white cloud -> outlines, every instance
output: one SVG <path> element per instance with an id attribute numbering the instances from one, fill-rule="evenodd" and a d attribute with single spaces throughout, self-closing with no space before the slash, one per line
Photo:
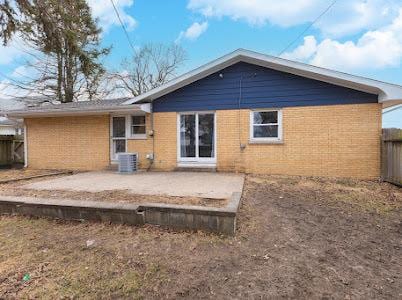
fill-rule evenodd
<path id="1" fill-rule="evenodd" d="M 314 36 L 305 37 L 304 43 L 294 50 L 283 55 L 284 58 L 306 61 L 314 65 L 342 70 L 376 69 L 397 66 L 401 64 L 402 58 L 402 7 L 398 16 L 393 20 L 391 24 L 372 31 L 368 31 L 361 36 L 356 42 L 350 40 L 343 42 L 327 38 L 318 43 Z"/>
<path id="2" fill-rule="evenodd" d="M 179 36 L 176 40 L 176 43 L 181 41 L 180 40 L 183 38 L 185 38 L 189 40 L 195 40 L 202 34 L 207 30 L 208 26 L 208 22 L 205 22 L 201 23 L 195 22 L 188 28 L 184 31 L 180 32 Z"/>
<path id="3" fill-rule="evenodd" d="M 311 57 L 317 50 L 317 42 L 314 36 L 308 36 L 304 38 L 304 43 L 289 53 L 284 53 L 282 56 L 283 58 L 295 60 L 305 60 L 311 58 Z"/>
<path id="4" fill-rule="evenodd" d="M 188 8 L 194 11 L 202 14 L 206 17 L 229 17 L 235 20 L 243 20 L 252 25 L 263 25 L 267 23 L 284 27 L 288 27 L 307 23 L 312 21 L 329 6 L 332 0 L 323 1 L 321 0 L 283 0 L 279 1 L 275 0 L 189 0 Z M 318 22 L 314 26 L 327 36 L 342 36 L 357 33 L 363 30 L 373 29 L 379 26 L 383 26 L 397 15 L 398 9 L 401 5 L 399 0 L 350 0 L 346 1 L 338 1 L 325 16 Z"/>
<path id="5" fill-rule="evenodd" d="M 92 10 L 92 13 L 94 17 L 99 19 L 99 23 L 102 28 L 106 32 L 113 26 L 120 26 L 119 20 L 115 12 L 112 4 L 110 0 L 88 0 L 88 3 Z M 133 30 L 137 25 L 137 21 L 130 15 L 125 10 L 129 8 L 134 4 L 133 0 L 114 0 L 115 5 L 124 24 L 128 30 Z"/>

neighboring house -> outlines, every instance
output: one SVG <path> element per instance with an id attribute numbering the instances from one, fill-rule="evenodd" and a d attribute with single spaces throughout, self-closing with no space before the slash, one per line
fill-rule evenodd
<path id="1" fill-rule="evenodd" d="M 22 133 L 22 129 L 23 127 L 22 122 L 19 122 L 14 120 L 10 120 L 6 118 L 2 117 L 0 117 L 0 136 L 12 136 L 21 135 Z"/>
<path id="2" fill-rule="evenodd" d="M 120 152 L 139 152 L 140 167 L 156 170 L 173 170 L 186 167 L 215 168 L 219 171 L 246 172 L 251 173 L 376 178 L 380 176 L 380 144 L 382 108 L 402 103 L 402 87 L 395 85 L 243 50 L 237 50 L 135 98 L 53 105 L 9 112 L 8 116 L 23 118 L 26 126 L 27 166 L 34 168 L 58 168 L 92 170 L 104 169 L 116 161 L 116 154 Z"/>

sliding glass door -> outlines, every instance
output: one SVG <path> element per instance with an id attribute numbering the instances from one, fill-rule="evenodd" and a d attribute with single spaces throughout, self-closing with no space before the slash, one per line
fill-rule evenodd
<path id="1" fill-rule="evenodd" d="M 215 135 L 215 113 L 205 112 L 199 112 L 197 113 L 181 113 L 178 117 L 178 136 L 179 142 L 178 157 L 180 162 L 192 162 L 200 164 L 205 163 L 207 164 L 216 162 Z"/>

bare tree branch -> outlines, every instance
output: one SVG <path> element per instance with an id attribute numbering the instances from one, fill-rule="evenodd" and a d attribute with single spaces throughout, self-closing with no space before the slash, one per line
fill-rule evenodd
<path id="1" fill-rule="evenodd" d="M 135 97 L 165 83 L 175 77 L 176 72 L 185 60 L 185 51 L 178 45 L 172 45 L 168 46 L 160 44 L 148 44 L 139 49 L 130 59 L 123 60 L 120 72 L 112 74 L 116 82 L 115 89 L 120 89 L 130 94 Z"/>

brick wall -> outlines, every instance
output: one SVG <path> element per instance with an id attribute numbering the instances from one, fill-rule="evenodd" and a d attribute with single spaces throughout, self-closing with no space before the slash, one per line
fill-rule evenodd
<path id="1" fill-rule="evenodd" d="M 372 178 L 379 177 L 380 163 L 381 104 L 352 104 L 342 105 L 299 107 L 283 108 L 283 144 L 249 144 L 249 110 L 220 110 L 216 112 L 217 122 L 217 170 L 222 171 L 236 171 L 254 173 Z M 35 168 L 102 169 L 109 165 L 109 116 L 88 116 L 84 117 L 71 117 L 27 119 L 29 166 Z M 177 165 L 177 115 L 174 111 L 166 113 L 154 113 L 154 146 L 152 137 L 142 140 L 128 140 L 128 151 L 138 152 L 140 156 L 140 168 L 147 168 L 150 162 L 144 157 L 154 149 L 155 158 L 152 170 L 173 170 Z M 147 133 L 151 128 L 149 115 L 147 115 Z M 240 143 L 246 146 L 244 150 L 240 150 Z"/>
<path id="2" fill-rule="evenodd" d="M 69 169 L 88 170 L 103 169 L 108 167 L 110 159 L 109 154 L 109 116 L 98 116 L 35 118 L 25 120 L 27 127 L 28 153 L 28 166 L 32 168 L 45 169 Z"/>
<path id="3" fill-rule="evenodd" d="M 377 178 L 380 174 L 380 145 L 381 123 L 381 104 L 361 104 L 357 105 L 349 105 L 293 107 L 283 109 L 283 144 L 249 144 L 249 110 L 242 110 L 240 114 L 241 132 L 239 141 L 239 114 L 238 110 L 224 111 L 217 111 L 218 160 L 217 169 L 223 171 L 243 171 L 251 173 L 301 175 L 370 178 Z M 238 143 L 244 144 L 246 147 L 242 152 Z"/>
<path id="4" fill-rule="evenodd" d="M 172 170 L 176 168 L 177 164 L 177 114 L 174 112 L 169 112 L 165 113 L 154 113 L 154 125 L 155 153 L 155 158 L 153 168 L 160 170 Z"/>
<path id="5" fill-rule="evenodd" d="M 146 139 L 128 139 L 127 142 L 127 151 L 130 152 L 134 152 L 138 153 L 139 157 L 139 168 L 142 169 L 146 169 L 150 166 L 150 162 L 146 157 L 147 154 L 152 153 L 152 138 L 153 137 L 149 136 L 149 132 L 151 129 L 151 116 L 150 114 L 146 114 L 146 131 L 147 135 Z"/>

